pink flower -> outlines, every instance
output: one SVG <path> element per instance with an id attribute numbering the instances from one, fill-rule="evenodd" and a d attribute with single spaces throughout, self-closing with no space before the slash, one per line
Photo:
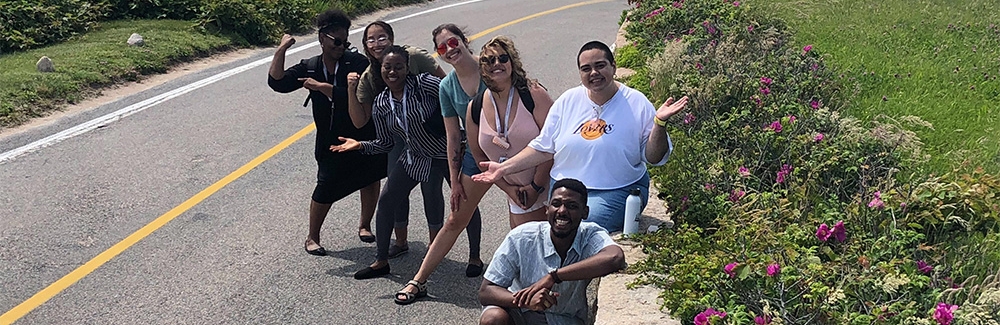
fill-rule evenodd
<path id="1" fill-rule="evenodd" d="M 771 263 L 773 264 L 768 265 L 766 271 L 767 275 L 772 277 L 778 275 L 780 272 L 780 265 L 776 263 Z"/>
<path id="2" fill-rule="evenodd" d="M 762 87 L 758 90 L 764 95 L 769 95 L 771 92 L 772 91 L 768 88 L 770 87 Z"/>
<path id="3" fill-rule="evenodd" d="M 695 325 L 706 325 L 710 324 L 711 317 L 718 317 L 720 320 L 726 317 L 726 312 L 718 312 L 711 308 L 709 308 L 695 316 L 694 321 Z"/>
<path id="4" fill-rule="evenodd" d="M 952 314 L 958 309 L 958 305 L 951 305 L 942 302 L 937 304 L 933 314 L 933 318 L 941 325 L 949 325 L 953 319 L 954 315 Z"/>
<path id="5" fill-rule="evenodd" d="M 752 25 L 748 25 L 747 27 L 747 31 L 750 32 L 752 32 L 754 30 L 754 26 Z"/>
<path id="6" fill-rule="evenodd" d="M 793 169 L 790 165 L 786 164 L 784 164 L 778 172 L 776 178 L 776 183 L 784 183 L 785 179 L 793 170 Z"/>
<path id="7" fill-rule="evenodd" d="M 707 183 L 704 185 L 704 189 L 707 191 L 710 191 L 715 189 L 716 187 L 716 185 L 711 183 Z"/>
<path id="8" fill-rule="evenodd" d="M 741 198 L 745 196 L 745 191 L 738 189 L 734 189 L 728 199 L 732 202 L 738 202 Z"/>
<path id="9" fill-rule="evenodd" d="M 696 66 L 695 64 L 696 69 L 701 70 L 703 69 L 703 65 L 699 62 L 696 62 Z"/>
<path id="10" fill-rule="evenodd" d="M 789 115 L 789 121 L 790 123 L 794 123 L 795 122 L 797 118 L 793 115 Z"/>
<path id="11" fill-rule="evenodd" d="M 868 208 L 880 209 L 884 208 L 884 203 L 881 199 L 881 196 L 880 191 L 876 191 L 873 196 L 873 198 L 868 204 Z"/>
<path id="12" fill-rule="evenodd" d="M 758 96 L 755 95 L 750 98 L 755 101 L 755 102 L 759 107 L 762 103 L 762 102 L 759 96 Z"/>
<path id="13" fill-rule="evenodd" d="M 756 316 L 754 319 L 754 323 L 757 325 L 766 325 L 771 323 L 771 321 L 770 317 L 765 315 L 766 316 Z"/>
<path id="14" fill-rule="evenodd" d="M 736 277 L 735 276 L 735 271 L 734 273 L 735 268 L 740 264 L 734 262 L 727 264 L 724 268 L 724 272 L 732 278 Z"/>
<path id="15" fill-rule="evenodd" d="M 918 271 L 925 274 L 929 274 L 933 271 L 933 267 L 929 265 L 929 264 L 922 260 L 920 260 L 916 262 L 916 263 Z"/>
<path id="16" fill-rule="evenodd" d="M 811 45 L 807 45 L 803 48 L 803 52 L 806 53 L 810 52 L 812 50 L 813 46 Z"/>
<path id="17" fill-rule="evenodd" d="M 744 177 L 748 177 L 750 174 L 749 170 L 744 166 L 742 166 L 738 168 L 738 172 L 740 176 Z"/>
<path id="18" fill-rule="evenodd" d="M 824 242 L 827 241 L 832 234 L 831 228 L 824 223 L 817 228 L 816 232 L 816 236 L 819 240 Z"/>
<path id="19" fill-rule="evenodd" d="M 842 242 L 846 241 L 846 230 L 843 221 L 838 221 L 834 226 L 833 228 L 832 235 L 838 242 Z"/>
<path id="20" fill-rule="evenodd" d="M 760 80 L 761 83 L 765 85 L 769 85 L 773 83 L 773 81 L 771 78 L 765 77 L 761 77 Z"/>
<path id="21" fill-rule="evenodd" d="M 684 116 L 683 123 L 685 124 L 689 124 L 695 121 L 695 117 L 694 115 L 690 113 L 686 113 L 685 118 Z"/>
<path id="22" fill-rule="evenodd" d="M 766 128 L 772 130 L 776 133 L 780 133 L 782 130 L 782 126 L 780 122 L 781 121 L 774 121 Z"/>
<path id="23" fill-rule="evenodd" d="M 825 138 L 824 134 L 820 133 L 817 133 L 815 137 L 814 136 L 814 141 L 817 142 L 821 142 Z"/>
<path id="24" fill-rule="evenodd" d="M 664 11 L 665 7 L 661 6 L 662 7 L 657 8 L 645 15 L 645 18 L 650 18 L 658 15 Z"/>
<path id="25" fill-rule="evenodd" d="M 672 4 L 672 6 L 679 9 L 680 8 L 682 8 L 682 2 L 676 1 L 675 0 Z"/>
<path id="26" fill-rule="evenodd" d="M 812 100 L 810 103 L 810 107 L 815 110 L 819 108 L 820 106 L 820 102 L 816 100 Z"/>
<path id="27" fill-rule="evenodd" d="M 740 2 L 739 1 L 735 1 L 734 3 L 733 1 L 733 6 L 734 6 L 738 7 L 740 4 Z"/>

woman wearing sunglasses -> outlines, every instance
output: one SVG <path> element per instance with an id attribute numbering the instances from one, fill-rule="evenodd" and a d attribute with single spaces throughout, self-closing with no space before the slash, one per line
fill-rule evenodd
<path id="1" fill-rule="evenodd" d="M 489 161 L 502 162 L 524 149 L 540 132 L 553 101 L 546 91 L 537 81 L 527 79 L 519 54 L 511 40 L 504 36 L 498 36 L 487 42 L 483 47 L 480 57 L 481 75 L 489 88 L 476 99 L 467 112 L 468 143 L 477 162 Z M 547 161 L 536 167 L 500 178 L 494 183 L 508 195 L 511 230 L 524 222 L 546 220 L 544 190 L 549 185 L 549 173 L 553 161 Z"/>
<path id="2" fill-rule="evenodd" d="M 367 124 L 372 116 L 372 106 L 375 97 L 385 89 L 386 85 L 381 76 L 381 61 L 385 50 L 394 44 L 394 33 L 392 27 L 384 21 L 376 21 L 366 26 L 363 35 L 364 39 L 363 48 L 370 64 L 362 74 L 354 73 L 348 74 L 348 100 L 351 118 L 355 126 L 360 128 Z M 403 45 L 409 55 L 409 72 L 416 75 L 423 73 L 429 73 L 442 79 L 445 75 L 443 70 L 426 50 L 420 48 Z M 370 210 L 363 211 L 359 226 L 359 240 L 370 243 L 377 240 L 371 231 L 371 222 L 375 207 L 371 205 Z M 390 258 L 398 256 L 408 251 L 407 238 L 407 227 L 395 228 L 396 240 L 389 253 Z M 394 162 L 406 146 L 401 144 L 388 153 L 388 162 Z M 409 210 L 408 203 L 397 210 L 397 218 L 403 222 L 408 218 Z M 436 189 L 425 188 L 422 184 L 421 193 L 428 193 Z M 390 163 L 388 173 L 390 175 L 395 164 Z M 403 139 L 395 138 L 394 143 L 404 143 Z M 440 187 L 435 190 L 440 192 Z"/>
<path id="3" fill-rule="evenodd" d="M 609 47 L 600 41 L 592 41 L 585 44 L 578 53 L 577 61 L 581 85 L 567 90 L 552 105 L 548 118 L 538 137 L 532 140 L 524 150 L 504 162 L 483 162 L 484 172 L 474 177 L 477 182 L 491 183 L 553 159 L 552 179 L 575 178 L 587 185 L 589 214 L 586 221 L 598 224 L 610 232 L 622 231 L 624 220 L 625 202 L 631 190 L 639 188 L 643 207 L 645 207 L 650 180 L 646 164 L 659 165 L 665 164 L 672 149 L 672 144 L 665 128 L 666 120 L 683 109 L 688 99 L 684 97 L 676 101 L 670 98 L 658 110 L 644 94 L 614 80 L 615 70 L 615 59 Z"/>
<path id="4" fill-rule="evenodd" d="M 486 86 L 479 72 L 479 60 L 469 48 L 469 41 L 462 30 L 454 24 L 443 24 L 432 30 L 432 37 L 439 57 L 455 69 L 442 80 L 440 87 L 440 100 L 447 136 L 449 170 L 451 189 L 451 212 L 434 242 L 430 246 L 418 272 L 410 282 L 401 290 L 397 292 L 394 301 L 398 304 L 408 304 L 426 295 L 426 280 L 454 245 L 463 228 L 467 230 L 470 242 L 480 242 L 482 222 L 478 204 L 490 186 L 473 182 L 470 176 L 480 172 L 470 151 L 464 146 L 465 132 L 462 126 L 466 124 L 466 112 L 473 97 L 485 90 Z M 478 246 L 470 248 L 468 265 L 466 269 L 466 277 L 477 277 L 483 272 L 483 264 Z"/>
<path id="5" fill-rule="evenodd" d="M 444 214 L 444 201 L 441 186 L 448 172 L 446 157 L 446 142 L 443 122 L 440 112 L 438 93 L 439 78 L 427 73 L 416 75 L 409 73 L 409 58 L 406 50 L 398 46 L 392 46 L 386 50 L 382 58 L 381 74 L 388 87 L 374 98 L 372 118 L 378 135 L 374 140 L 362 141 L 342 137 L 343 144 L 330 146 L 329 150 L 335 152 L 347 152 L 359 150 L 367 155 L 389 152 L 393 147 L 404 143 L 407 147 L 397 160 L 390 163 L 396 164 L 388 178 L 380 196 L 375 219 L 376 225 L 377 261 L 354 274 L 355 279 L 368 279 L 389 274 L 390 270 L 388 260 L 391 230 L 400 225 L 396 218 L 396 212 L 400 206 L 408 204 L 409 193 L 420 183 L 428 183 L 430 188 L 437 188 L 436 194 L 424 192 L 425 206 L 430 207 L 426 213 L 432 243 L 435 234 L 442 226 Z M 395 143 L 393 135 L 403 139 L 403 143 Z"/>
<path id="6" fill-rule="evenodd" d="M 316 183 L 309 210 L 309 233 L 305 242 L 305 250 L 311 255 L 326 255 L 326 251 L 320 244 L 320 229 L 333 203 L 360 189 L 362 211 L 368 211 L 368 219 L 376 206 L 380 179 L 386 176 L 385 155 L 365 156 L 355 152 L 345 153 L 335 153 L 328 150 L 331 145 L 341 144 L 337 137 L 346 137 L 365 140 L 375 138 L 375 126 L 355 127 L 348 113 L 347 74 L 362 72 L 368 65 L 368 61 L 359 54 L 349 51 L 348 32 L 351 22 L 341 10 L 329 10 L 316 17 L 319 41 L 323 54 L 305 60 L 283 71 L 286 51 L 296 42 L 290 35 L 284 35 L 271 63 L 267 84 L 277 92 L 288 93 L 301 88 L 309 89 L 309 95 L 306 102 L 312 101 L 312 112 L 316 128 L 316 144 L 315 157 L 319 166 Z"/>

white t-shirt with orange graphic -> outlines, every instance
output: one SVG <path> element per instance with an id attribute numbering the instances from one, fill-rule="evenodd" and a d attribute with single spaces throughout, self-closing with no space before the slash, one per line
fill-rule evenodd
<path id="1" fill-rule="evenodd" d="M 554 162 L 550 175 L 553 179 L 574 178 L 584 183 L 588 188 L 602 190 L 617 189 L 631 184 L 641 179 L 646 171 L 646 164 L 663 165 L 667 160 L 673 147 L 668 135 L 669 150 L 659 162 L 647 162 L 645 156 L 645 147 L 654 123 L 655 108 L 643 93 L 618 83 L 619 90 L 605 105 L 599 106 L 588 97 L 586 88 L 579 86 L 567 90 L 554 102 L 539 136 L 529 143 L 529 147 L 539 151 L 554 154 Z"/>

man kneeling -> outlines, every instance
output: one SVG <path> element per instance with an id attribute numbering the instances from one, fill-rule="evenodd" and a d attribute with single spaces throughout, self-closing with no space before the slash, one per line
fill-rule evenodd
<path id="1" fill-rule="evenodd" d="M 584 324 L 588 314 L 586 289 L 591 280 L 620 270 L 624 265 L 624 252 L 614 242 L 606 231 L 595 223 L 581 222 L 588 215 L 587 190 L 583 183 L 574 179 L 563 179 L 556 182 L 547 212 L 548 222 L 530 222 L 511 230 L 495 254 L 484 276 L 484 280 L 479 291 L 479 299 L 484 308 L 479 324 Z"/>

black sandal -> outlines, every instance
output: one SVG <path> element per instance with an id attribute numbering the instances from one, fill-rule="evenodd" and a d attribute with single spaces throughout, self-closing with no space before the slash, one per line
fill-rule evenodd
<path id="1" fill-rule="evenodd" d="M 468 264 L 466 271 L 466 276 L 472 278 L 478 277 L 479 276 L 483 273 L 484 269 L 484 265 Z"/>
<path id="2" fill-rule="evenodd" d="M 367 235 L 363 235 L 361 234 L 361 230 L 366 230 L 370 233 L 372 232 L 371 231 L 367 229 L 363 228 L 359 229 L 359 240 L 365 243 L 372 243 L 376 241 L 376 237 L 372 234 Z"/>
<path id="3" fill-rule="evenodd" d="M 309 241 L 307 238 L 307 242 L 304 246 L 305 251 L 309 254 L 311 255 L 318 256 L 325 256 L 327 255 L 327 251 L 321 246 L 317 243 L 314 242 L 319 248 L 312 250 L 308 249 L 310 239 Z"/>
<path id="4" fill-rule="evenodd" d="M 394 300 L 395 303 L 401 305 L 407 305 L 413 303 L 418 299 L 428 296 L 426 282 L 422 283 L 415 280 L 411 280 L 404 286 L 403 290 L 398 291 L 395 295 Z M 408 292 L 404 290 L 409 286 L 413 286 L 419 290 L 415 293 Z"/>

